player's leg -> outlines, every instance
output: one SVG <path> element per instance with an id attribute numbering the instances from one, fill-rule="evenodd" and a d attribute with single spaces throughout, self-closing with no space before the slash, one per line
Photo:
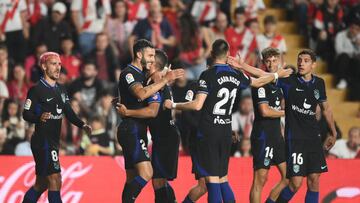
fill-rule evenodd
<path id="1" fill-rule="evenodd" d="M 218 203 L 222 202 L 222 197 L 220 183 L 220 177 L 218 176 L 206 176 L 205 179 L 207 189 L 208 193 L 208 203 Z"/>
<path id="2" fill-rule="evenodd" d="M 220 181 L 220 185 L 222 197 L 224 203 L 235 203 L 235 197 L 232 189 L 228 181 L 227 175 L 222 177 L 221 176 L 219 183 Z"/>
<path id="3" fill-rule="evenodd" d="M 308 188 L 305 199 L 305 203 L 318 203 L 319 201 L 319 185 L 320 173 L 312 173 L 307 176 L 307 188 Z"/>
<path id="4" fill-rule="evenodd" d="M 192 203 L 197 201 L 202 196 L 207 192 L 206 181 L 205 183 L 205 178 L 199 178 L 198 181 L 197 185 L 191 188 L 188 194 L 184 200 L 183 203 Z"/>
<path id="5" fill-rule="evenodd" d="M 122 193 L 122 201 L 125 202 L 124 200 L 129 196 L 131 196 L 131 183 L 134 179 L 136 176 L 136 171 L 133 169 L 126 169 L 126 181 L 124 185 L 124 187 Z"/>
<path id="6" fill-rule="evenodd" d="M 171 186 L 165 178 L 153 178 L 152 181 L 153 188 L 155 193 L 155 203 L 168 202 L 175 202 L 175 195 L 174 191 Z"/>
<path id="7" fill-rule="evenodd" d="M 61 184 L 62 186 L 61 174 L 59 173 L 55 173 L 47 176 L 48 188 L 48 195 L 49 203 L 62 203 L 61 197 L 60 194 Z"/>
<path id="8" fill-rule="evenodd" d="M 275 201 L 279 196 L 281 191 L 287 186 L 289 182 L 287 178 L 286 177 L 286 163 L 284 162 L 277 165 L 278 170 L 281 175 L 281 179 L 274 187 L 271 191 L 266 203 L 271 203 L 275 202 Z"/>
<path id="9" fill-rule="evenodd" d="M 48 183 L 46 177 L 38 176 L 36 176 L 35 184 L 26 192 L 22 203 L 36 203 L 38 199 L 39 199 L 41 195 L 48 187 Z"/>
<path id="10" fill-rule="evenodd" d="M 260 203 L 261 201 L 261 193 L 264 186 L 267 180 L 268 174 L 268 169 L 265 169 L 261 168 L 257 170 L 254 170 L 253 176 L 253 180 L 250 192 L 250 202 L 253 203 Z"/>
<path id="11" fill-rule="evenodd" d="M 276 202 L 277 203 L 286 203 L 290 201 L 294 195 L 300 188 L 302 184 L 303 178 L 302 176 L 292 176 L 289 181 L 289 185 L 284 188 L 281 192 Z"/>

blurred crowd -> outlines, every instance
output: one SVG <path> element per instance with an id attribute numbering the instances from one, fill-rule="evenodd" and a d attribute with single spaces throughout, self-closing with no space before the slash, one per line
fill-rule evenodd
<path id="1" fill-rule="evenodd" d="M 194 82 L 211 62 L 209 58 L 211 45 L 214 40 L 222 38 L 229 42 L 231 55 L 243 57 L 248 64 L 262 68 L 260 52 L 270 46 L 281 50 L 283 62 L 288 49 L 284 35 L 277 30 L 278 19 L 271 15 L 260 18 L 266 7 L 263 0 L 240 0 L 234 1 L 218 0 L 59 0 L 0 0 L 0 154 L 31 155 L 30 141 L 35 125 L 24 122 L 21 113 L 28 89 L 41 78 L 42 74 L 38 62 L 40 55 L 47 51 L 55 51 L 61 54 L 62 68 L 59 83 L 66 86 L 71 100 L 71 106 L 80 117 L 90 123 L 93 129 L 93 136 L 83 136 L 83 132 L 64 119 L 61 132 L 61 155 L 121 155 L 121 149 L 116 140 L 116 127 L 121 120 L 110 101 L 118 95 L 117 82 L 120 72 L 132 60 L 131 48 L 135 40 L 143 38 L 150 40 L 156 47 L 165 50 L 171 62 L 173 68 L 186 68 L 186 77 L 175 82 L 172 87 L 175 102 L 186 101 L 189 97 L 189 89 L 193 88 Z M 360 100 L 360 92 L 354 90 L 360 88 L 360 3 L 356 0 L 272 0 L 272 7 L 281 7 L 288 11 L 287 19 L 297 22 L 299 34 L 304 35 L 309 42 L 309 46 L 317 51 L 319 57 L 329 65 L 329 71 L 337 77 L 337 88 L 349 88 L 351 99 Z M 250 90 L 244 90 L 233 115 L 233 134 L 239 134 L 241 138 L 233 147 L 234 156 L 250 156 L 250 136 L 254 115 Z M 360 131 L 357 126 L 350 130 L 347 140 L 340 140 L 330 152 L 331 157 L 346 158 L 354 158 L 358 154 L 360 143 Z M 175 113 L 176 121 L 181 133 L 181 153 L 188 154 L 188 140 L 196 130 L 196 112 Z M 329 130 L 319 114 L 319 122 L 322 127 L 322 136 L 326 136 Z"/>

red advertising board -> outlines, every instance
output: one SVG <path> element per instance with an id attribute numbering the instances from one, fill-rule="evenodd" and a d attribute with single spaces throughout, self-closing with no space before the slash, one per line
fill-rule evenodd
<path id="1" fill-rule="evenodd" d="M 63 185 L 61 193 L 64 203 L 90 202 L 104 202 L 109 203 L 121 202 L 121 193 L 125 178 L 124 163 L 122 157 L 110 158 L 112 157 L 88 157 L 81 156 L 77 157 L 61 157 Z M 329 172 L 321 175 L 320 196 L 321 203 L 356 203 L 360 202 L 360 160 L 328 160 Z M 0 203 L 14 203 L 20 202 L 25 192 L 34 182 L 34 163 L 31 157 L 0 156 Z M 252 163 L 251 159 L 241 158 L 233 158 L 230 162 L 229 181 L 234 190 L 237 202 L 244 203 L 248 202 L 248 196 L 250 189 L 252 177 Z M 171 183 L 175 190 L 178 202 L 181 202 L 190 188 L 196 183 L 193 177 L 190 173 L 191 169 L 191 160 L 187 157 L 180 157 L 179 162 L 178 178 Z M 264 188 L 263 197 L 264 200 L 274 184 L 280 178 L 274 167 L 270 172 L 268 182 Z M 152 191 L 151 184 L 148 184 L 139 196 L 137 202 L 154 202 L 154 196 Z M 304 202 L 306 190 L 306 181 L 304 181 L 301 189 L 295 196 L 292 202 Z M 46 194 L 41 197 L 40 202 L 47 202 Z M 197 202 L 206 202 L 206 194 L 205 196 Z"/>

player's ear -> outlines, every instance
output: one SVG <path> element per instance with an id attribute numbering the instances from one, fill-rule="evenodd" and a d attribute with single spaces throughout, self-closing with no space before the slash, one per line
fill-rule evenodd
<path id="1" fill-rule="evenodd" d="M 136 57 L 140 59 L 142 58 L 143 54 L 143 53 L 139 51 L 139 52 L 136 53 Z"/>

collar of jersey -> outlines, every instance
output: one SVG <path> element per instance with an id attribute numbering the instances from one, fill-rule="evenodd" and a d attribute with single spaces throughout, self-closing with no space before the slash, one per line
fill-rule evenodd
<path id="1" fill-rule="evenodd" d="M 46 87 L 51 88 L 56 88 L 57 87 L 57 83 L 56 82 L 54 86 L 51 86 L 42 76 L 40 79 L 41 84 L 42 82 Z"/>
<path id="2" fill-rule="evenodd" d="M 312 85 L 315 81 L 315 78 L 313 74 L 311 75 L 312 77 L 312 79 L 308 81 L 306 81 L 299 75 L 297 76 L 299 77 L 297 77 L 300 82 L 303 83 L 307 84 L 312 83 Z"/>
<path id="3" fill-rule="evenodd" d="M 227 64 L 215 64 L 212 66 L 216 68 L 216 74 L 218 74 L 220 72 L 224 71 L 228 71 L 236 73 L 236 71 Z"/>
<path id="4" fill-rule="evenodd" d="M 135 66 L 131 64 L 128 64 L 128 66 L 132 68 L 136 71 L 142 74 L 144 73 L 140 70 L 140 69 Z"/>

